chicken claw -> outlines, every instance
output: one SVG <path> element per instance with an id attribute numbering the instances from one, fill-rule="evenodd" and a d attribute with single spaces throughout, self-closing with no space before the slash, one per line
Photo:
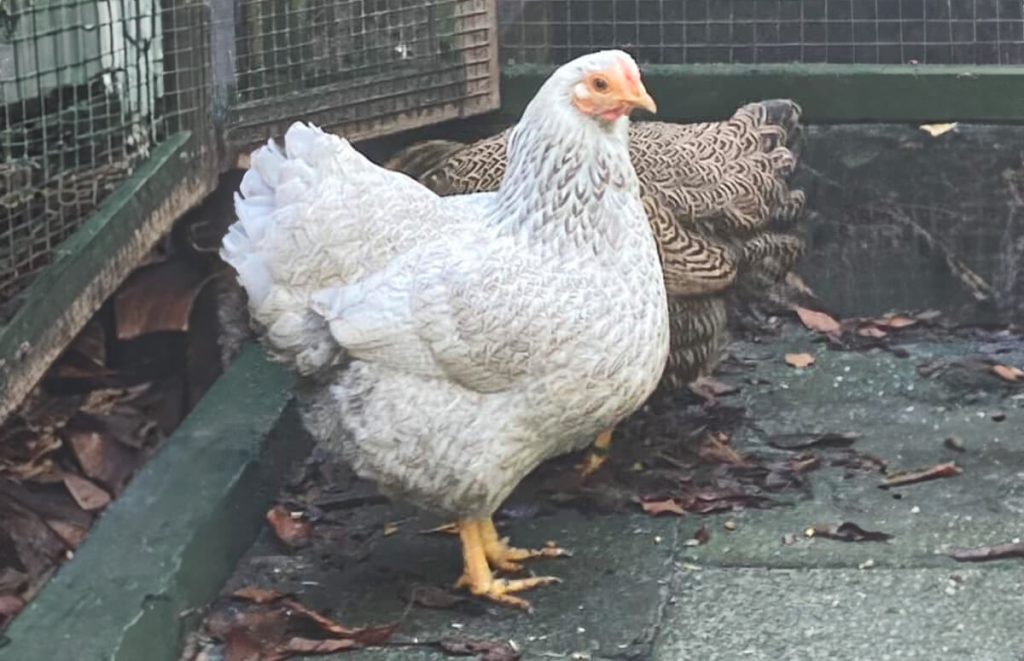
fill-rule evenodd
<path id="1" fill-rule="evenodd" d="M 463 574 L 455 584 L 455 588 L 468 588 L 473 595 L 485 598 L 500 604 L 517 608 L 532 613 L 532 607 L 529 602 L 511 594 L 557 583 L 562 581 L 555 577 L 533 577 L 521 579 L 497 579 L 493 577 L 485 551 L 483 530 L 486 525 L 485 520 L 475 519 L 467 519 L 459 522 L 460 537 L 462 542 L 465 568 Z"/>
<path id="2" fill-rule="evenodd" d="M 492 569 L 512 573 L 523 571 L 520 562 L 527 560 L 541 558 L 572 557 L 572 553 L 565 549 L 558 547 L 552 542 L 542 548 L 536 549 L 522 549 L 508 546 L 508 538 L 500 538 L 492 519 L 488 518 L 479 522 L 481 536 L 485 554 L 489 565 Z"/>
<path id="3" fill-rule="evenodd" d="M 612 430 L 606 430 L 599 435 L 583 463 L 579 464 L 576 468 L 580 471 L 580 479 L 584 480 L 601 468 L 606 461 L 609 453 L 612 440 Z"/>

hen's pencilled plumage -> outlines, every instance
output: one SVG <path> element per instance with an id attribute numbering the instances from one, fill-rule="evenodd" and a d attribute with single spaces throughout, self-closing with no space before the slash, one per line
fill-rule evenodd
<path id="1" fill-rule="evenodd" d="M 222 253 L 248 294 L 250 314 L 271 354 L 299 373 L 305 423 L 317 439 L 340 450 L 359 475 L 377 481 L 383 491 L 429 509 L 461 518 L 467 582 L 474 591 L 505 603 L 524 604 L 506 593 L 541 583 L 492 583 L 480 568 L 484 552 L 492 565 L 522 556 L 502 549 L 488 518 L 522 478 L 544 459 L 581 448 L 642 404 L 658 383 L 668 349 L 667 303 L 659 258 L 627 151 L 627 114 L 631 106 L 653 107 L 631 58 L 617 50 L 582 57 L 560 68 L 543 86 L 507 139 L 507 174 L 495 193 L 441 197 L 411 178 L 371 164 L 344 140 L 300 123 L 289 128 L 283 151 L 271 144 L 253 154 L 236 206 L 239 219 L 224 239 Z"/>
<path id="2" fill-rule="evenodd" d="M 805 209 L 803 192 L 790 190 L 787 180 L 796 163 L 800 108 L 789 100 L 774 100 L 743 106 L 727 121 L 685 125 L 655 122 L 636 123 L 630 127 L 630 154 L 639 178 L 642 198 L 658 243 L 668 293 L 671 324 L 671 348 L 664 376 L 666 386 L 679 387 L 709 373 L 716 365 L 728 343 L 727 324 L 728 298 L 737 294 L 756 298 L 790 272 L 803 250 L 803 241 L 791 231 Z M 450 141 L 432 141 L 416 144 L 392 158 L 386 166 L 410 174 L 441 195 L 472 193 L 497 189 L 504 172 L 507 132 L 467 145 Z"/>

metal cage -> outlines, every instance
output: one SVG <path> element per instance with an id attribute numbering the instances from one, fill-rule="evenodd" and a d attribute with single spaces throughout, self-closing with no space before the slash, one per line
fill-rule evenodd
<path id="1" fill-rule="evenodd" d="M 218 71 L 227 139 L 231 145 L 244 148 L 285 130 L 286 122 L 298 116 L 358 140 L 497 109 L 499 103 L 495 9 L 493 0 L 238 0 L 214 17 L 218 38 L 232 47 L 236 58 Z"/>
<path id="2" fill-rule="evenodd" d="M 617 46 L 633 51 L 644 64 L 687 64 L 710 63 L 749 64 L 786 63 L 875 64 L 1024 64 L 1024 3 L 1007 0 L 500 0 L 503 63 L 556 63 L 596 49 Z"/>

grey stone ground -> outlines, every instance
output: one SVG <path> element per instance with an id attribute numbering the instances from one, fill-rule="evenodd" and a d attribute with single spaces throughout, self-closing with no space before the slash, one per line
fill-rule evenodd
<path id="1" fill-rule="evenodd" d="M 1024 659 L 1024 559 L 964 565 L 947 557 L 949 549 L 1007 542 L 1024 534 L 1024 401 L 984 371 L 952 369 L 935 378 L 922 378 L 916 367 L 933 359 L 951 360 L 981 350 L 1008 364 L 1024 364 L 1024 347 L 1018 338 L 907 343 L 907 359 L 884 352 L 828 352 L 802 331 L 790 331 L 783 339 L 764 344 L 740 343 L 735 350 L 740 357 L 758 359 L 756 371 L 722 378 L 747 385 L 729 399 L 743 403 L 761 431 L 747 431 L 735 440 L 742 449 L 763 450 L 766 435 L 797 431 L 853 431 L 864 434 L 855 447 L 886 459 L 892 468 L 921 468 L 954 459 L 965 471 L 959 476 L 890 491 L 877 488 L 882 476 L 866 473 L 847 479 L 839 468 L 814 471 L 810 497 L 792 496 L 793 506 L 704 517 L 654 518 L 638 513 L 586 517 L 570 509 L 512 523 L 507 530 L 520 546 L 556 539 L 576 552 L 575 558 L 535 563 L 534 571 L 559 575 L 565 582 L 529 594 L 537 612 L 530 616 L 488 606 L 459 610 L 412 609 L 402 625 L 401 639 L 427 641 L 455 635 L 513 640 L 527 659 L 974 659 L 1009 661 Z M 405 521 L 397 534 L 382 538 L 364 560 L 333 571 L 327 563 L 278 557 L 270 562 L 265 539 L 243 563 L 233 584 L 249 582 L 261 562 L 273 564 L 275 585 L 299 591 L 304 602 L 326 610 L 348 624 L 378 623 L 398 619 L 405 606 L 399 595 L 410 578 L 442 585 L 456 576 L 460 567 L 455 540 L 415 534 L 430 522 Z M 895 535 L 886 543 L 846 543 L 801 535 L 809 525 L 844 521 Z M 430 660 L 446 657 L 428 648 L 409 647 L 366 651 L 337 657 L 339 661 Z M 812 351 L 818 365 L 802 373 L 782 363 L 786 351 Z M 684 543 L 702 523 L 713 533 L 707 545 L 692 548 Z M 942 445 L 949 435 L 961 438 L 966 451 L 958 453 Z M 722 527 L 729 518 L 737 524 L 732 533 Z M 796 535 L 795 543 L 783 544 L 785 534 Z M 751 386 L 751 375 L 768 382 Z"/>

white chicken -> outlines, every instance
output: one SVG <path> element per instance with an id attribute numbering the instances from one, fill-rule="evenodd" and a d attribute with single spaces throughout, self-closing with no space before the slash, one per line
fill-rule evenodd
<path id="1" fill-rule="evenodd" d="M 509 138 L 507 173 L 498 192 L 441 198 L 409 177 L 375 166 L 342 139 L 298 122 L 287 131 L 283 152 L 272 143 L 254 152 L 235 203 L 238 219 L 223 241 L 221 256 L 234 267 L 248 296 L 251 317 L 271 355 L 296 370 L 305 424 L 317 440 L 341 453 L 359 475 L 377 482 L 383 493 L 458 519 L 465 570 L 458 584 L 499 603 L 529 609 L 529 603 L 512 593 L 558 581 L 554 578 L 498 579 L 493 571 L 517 571 L 519 561 L 562 554 L 561 549 L 516 550 L 499 538 L 490 517 L 518 483 L 543 460 L 587 446 L 598 435 L 638 408 L 656 387 L 666 362 L 669 332 L 665 289 L 656 245 L 639 196 L 638 181 L 627 151 L 628 114 L 636 107 L 655 110 L 633 59 L 619 50 L 586 55 L 560 67 L 542 86 Z"/>

